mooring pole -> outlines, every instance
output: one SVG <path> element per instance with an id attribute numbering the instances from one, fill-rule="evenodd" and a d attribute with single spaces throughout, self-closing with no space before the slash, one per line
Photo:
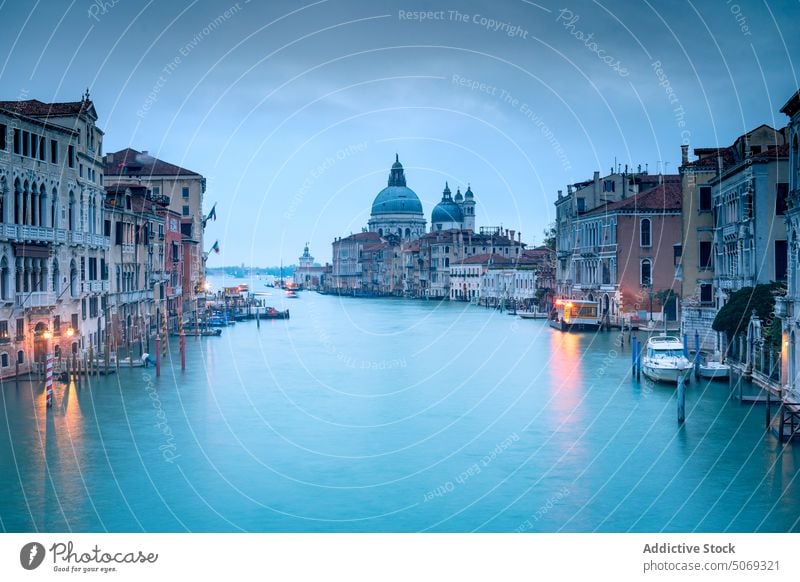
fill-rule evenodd
<path id="1" fill-rule="evenodd" d="M 699 378 L 700 374 L 699 372 L 700 356 L 700 344 L 699 333 L 696 329 L 694 338 L 695 340 L 694 366 L 694 370 L 695 378 Z"/>
<path id="2" fill-rule="evenodd" d="M 678 375 L 677 396 L 677 415 L 679 424 L 683 424 L 685 420 L 685 377 L 688 370 L 686 371 L 679 371 Z"/>
<path id="3" fill-rule="evenodd" d="M 637 343 L 636 338 L 632 338 L 631 364 L 632 380 L 636 380 L 636 363 Z"/>
<path id="4" fill-rule="evenodd" d="M 155 342 L 156 362 L 155 367 L 156 365 L 156 377 L 160 377 L 160 369 L 161 355 L 160 344 L 161 338 L 160 340 L 160 335 L 157 334 L 155 338 Z"/>
<path id="5" fill-rule="evenodd" d="M 688 334 L 684 332 L 683 337 L 683 350 L 684 358 L 685 356 L 688 360 L 689 353 L 688 348 Z"/>

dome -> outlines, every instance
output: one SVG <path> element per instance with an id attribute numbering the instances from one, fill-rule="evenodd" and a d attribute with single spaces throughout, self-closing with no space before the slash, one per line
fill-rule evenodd
<path id="1" fill-rule="evenodd" d="M 399 161 L 399 156 L 396 155 L 396 161 L 392 166 L 388 182 L 388 186 L 379 192 L 372 205 L 372 215 L 391 214 L 407 214 L 422 215 L 423 211 L 421 203 L 415 192 L 407 187 L 403 167 Z"/>
<path id="2" fill-rule="evenodd" d="M 465 198 L 468 199 L 472 199 L 474 196 L 473 191 L 472 193 L 471 188 L 468 184 L 468 187 L 465 193 Z"/>
<path id="3" fill-rule="evenodd" d="M 376 197 L 372 205 L 372 215 L 405 213 L 410 214 L 422 214 L 423 211 L 421 203 L 415 192 L 409 188 L 404 186 L 390 186 L 383 189 Z"/>
<path id="4" fill-rule="evenodd" d="M 463 197 L 460 191 L 460 188 L 458 188 L 456 194 L 454 198 L 454 201 L 458 203 L 463 201 Z"/>
<path id="5" fill-rule="evenodd" d="M 442 199 L 434 208 L 432 212 L 431 219 L 431 223 L 445 223 L 450 222 L 463 223 L 463 214 L 461 209 L 457 203 L 453 201 L 448 185 L 446 184 Z"/>

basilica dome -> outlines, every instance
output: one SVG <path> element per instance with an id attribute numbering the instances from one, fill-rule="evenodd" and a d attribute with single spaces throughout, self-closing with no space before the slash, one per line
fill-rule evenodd
<path id="1" fill-rule="evenodd" d="M 399 161 L 399 157 L 396 156 L 396 161 L 392 166 L 388 182 L 388 186 L 379 192 L 372 205 L 371 216 L 391 214 L 408 214 L 421 215 L 423 211 L 421 203 L 416 193 L 406 186 L 406 181 L 403 168 Z"/>
<path id="2" fill-rule="evenodd" d="M 442 199 L 434 208 L 431 215 L 431 224 L 442 223 L 462 223 L 464 219 L 463 213 L 461 207 L 451 198 L 451 192 L 446 184 Z"/>

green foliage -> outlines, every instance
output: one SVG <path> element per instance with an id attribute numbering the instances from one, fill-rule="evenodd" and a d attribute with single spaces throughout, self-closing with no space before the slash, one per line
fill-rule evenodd
<path id="1" fill-rule="evenodd" d="M 780 320 L 774 316 L 775 294 L 780 294 L 786 290 L 782 284 L 773 282 L 769 284 L 761 284 L 754 287 L 747 287 L 732 293 L 727 303 L 718 312 L 712 325 L 715 331 L 726 333 L 729 339 L 740 333 L 746 333 L 751 315 L 754 309 L 762 324 L 762 334 L 769 342 L 780 346 Z"/>
<path id="2" fill-rule="evenodd" d="M 556 250 L 556 239 L 557 231 L 555 222 L 551 222 L 545 230 L 543 231 L 544 237 L 543 245 L 550 249 L 554 251 Z"/>

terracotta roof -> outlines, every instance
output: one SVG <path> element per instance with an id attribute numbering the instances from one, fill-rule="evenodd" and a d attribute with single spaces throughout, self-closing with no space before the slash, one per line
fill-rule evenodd
<path id="1" fill-rule="evenodd" d="M 341 239 L 340 238 L 340 242 L 348 241 L 379 242 L 381 238 L 379 234 L 374 232 L 360 232 Z"/>
<path id="2" fill-rule="evenodd" d="M 106 176 L 200 176 L 200 174 L 173 164 L 163 161 L 148 154 L 131 148 L 127 148 L 106 156 L 105 170 Z"/>
<path id="3" fill-rule="evenodd" d="M 454 263 L 459 265 L 480 264 L 480 265 L 487 264 L 491 260 L 493 264 L 501 264 L 505 265 L 512 264 L 514 261 L 502 255 L 494 253 L 485 253 L 483 254 L 475 255 Z"/>
<path id="4" fill-rule="evenodd" d="M 596 208 L 582 215 L 582 217 L 600 215 L 615 212 L 629 213 L 659 211 L 680 211 L 682 192 L 680 180 L 668 179 L 664 183 L 643 191 L 634 196 Z"/>
<path id="5" fill-rule="evenodd" d="M 752 160 L 767 161 L 780 158 L 788 158 L 790 150 L 789 144 L 785 144 L 768 149 L 752 156 L 751 157 Z"/>
<path id="6" fill-rule="evenodd" d="M 741 160 L 735 147 L 731 146 L 722 148 L 696 148 L 694 151 L 695 155 L 701 156 L 696 160 L 692 161 L 680 167 L 688 169 L 716 171 L 718 163 L 718 156 L 722 155 L 723 169 L 735 165 Z"/>
<path id="7" fill-rule="evenodd" d="M 93 108 L 93 104 L 91 100 L 78 101 L 74 102 L 50 103 L 46 103 L 33 99 L 35 100 L 17 101 L 0 101 L 0 108 L 20 114 L 32 117 L 56 117 L 72 115 L 77 115 L 89 111 Z"/>

